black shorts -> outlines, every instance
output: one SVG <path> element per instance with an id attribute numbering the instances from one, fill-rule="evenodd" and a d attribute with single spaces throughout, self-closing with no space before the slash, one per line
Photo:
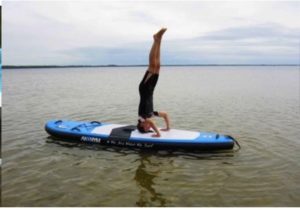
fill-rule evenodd
<path id="1" fill-rule="evenodd" d="M 153 74 L 146 80 L 147 77 L 150 72 L 148 71 L 147 70 L 141 82 L 140 83 L 139 87 L 140 101 L 139 106 L 138 115 L 142 117 L 148 118 L 152 116 L 154 112 L 153 105 L 153 93 L 158 80 L 159 75 L 157 74 Z"/>
<path id="2" fill-rule="evenodd" d="M 158 111 L 153 111 L 153 112 L 147 115 L 139 115 L 139 119 L 140 121 L 144 121 L 145 119 L 150 118 L 154 116 L 159 116 L 159 115 Z"/>

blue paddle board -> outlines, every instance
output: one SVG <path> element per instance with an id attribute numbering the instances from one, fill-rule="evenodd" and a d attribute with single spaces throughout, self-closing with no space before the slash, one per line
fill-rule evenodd
<path id="1" fill-rule="evenodd" d="M 160 131 L 162 137 L 152 137 L 153 132 L 143 134 L 138 131 L 135 126 L 117 124 L 103 123 L 95 121 L 89 122 L 83 122 L 63 120 L 51 120 L 46 123 L 45 130 L 52 136 L 67 141 L 72 141 L 117 146 L 142 148 L 157 149 L 182 149 L 205 150 L 210 150 L 233 149 L 235 140 L 230 136 L 207 132 L 201 132 L 172 129 L 168 131 Z"/>

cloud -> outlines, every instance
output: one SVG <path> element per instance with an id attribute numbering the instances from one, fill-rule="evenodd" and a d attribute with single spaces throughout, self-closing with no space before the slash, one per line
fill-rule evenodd
<path id="1" fill-rule="evenodd" d="M 282 26 L 278 24 L 259 24 L 261 25 L 246 26 L 236 27 L 232 27 L 216 31 L 213 31 L 208 33 L 201 37 L 200 36 L 201 39 L 212 40 L 231 40 L 254 39 L 287 39 L 298 40 L 300 35 L 300 29 L 292 29 Z"/>
<path id="2" fill-rule="evenodd" d="M 128 65 L 145 64 L 149 61 L 147 61 L 148 51 L 144 48 L 120 47 L 110 48 L 102 47 L 98 47 L 92 46 L 94 47 L 89 47 L 77 48 L 59 52 L 61 54 L 69 55 L 75 59 L 73 60 L 79 59 L 75 64 L 91 65 L 102 64 Z"/>
<path id="3" fill-rule="evenodd" d="M 240 64 L 247 63 L 256 64 L 269 63 L 273 64 L 292 63 L 297 63 L 299 58 L 299 38 L 298 34 L 300 34 L 298 29 L 291 29 L 277 25 L 259 25 L 257 26 L 250 26 L 234 27 L 210 32 L 198 37 L 188 40 L 183 40 L 175 42 L 169 44 L 170 57 L 173 56 L 176 58 L 189 56 L 188 63 L 224 64 Z M 176 53 L 171 53 L 173 51 Z"/>
<path id="4" fill-rule="evenodd" d="M 3 15 L 3 46 L 5 53 L 3 59 L 4 64 L 9 65 L 86 64 L 144 64 L 148 62 L 148 54 L 152 41 L 152 34 L 162 26 L 168 26 L 162 47 L 163 62 L 172 64 L 215 63 L 297 63 L 299 59 L 299 37 L 300 25 L 299 18 L 300 2 L 235 2 L 227 1 L 223 2 L 193 1 L 66 1 L 40 2 L 36 1 L 14 2 L 5 1 L 4 6 L 6 11 Z"/>

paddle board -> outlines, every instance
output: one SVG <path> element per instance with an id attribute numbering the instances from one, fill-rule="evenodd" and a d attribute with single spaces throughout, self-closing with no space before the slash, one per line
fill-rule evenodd
<path id="1" fill-rule="evenodd" d="M 185 130 L 171 129 L 168 131 L 160 131 L 162 137 L 152 137 L 153 133 L 154 132 L 142 134 L 136 128 L 136 126 L 130 125 L 103 123 L 95 121 L 89 122 L 85 122 L 62 120 L 51 120 L 46 123 L 45 130 L 52 136 L 67 141 L 71 141 L 109 145 L 155 149 L 195 149 L 206 150 L 233 149 L 235 140 L 231 136 L 208 132 L 187 131 Z"/>

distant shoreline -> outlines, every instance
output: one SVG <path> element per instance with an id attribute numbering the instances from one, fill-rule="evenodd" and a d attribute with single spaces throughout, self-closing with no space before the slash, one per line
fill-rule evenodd
<path id="1" fill-rule="evenodd" d="M 145 67 L 149 65 L 143 64 L 139 65 L 6 65 L 2 66 L 2 69 L 19 69 L 38 68 L 83 68 L 106 67 Z M 193 66 L 299 66 L 299 64 L 175 64 L 173 65 L 169 64 L 171 65 L 161 65 L 164 66 L 172 66 L 176 67 Z"/>

